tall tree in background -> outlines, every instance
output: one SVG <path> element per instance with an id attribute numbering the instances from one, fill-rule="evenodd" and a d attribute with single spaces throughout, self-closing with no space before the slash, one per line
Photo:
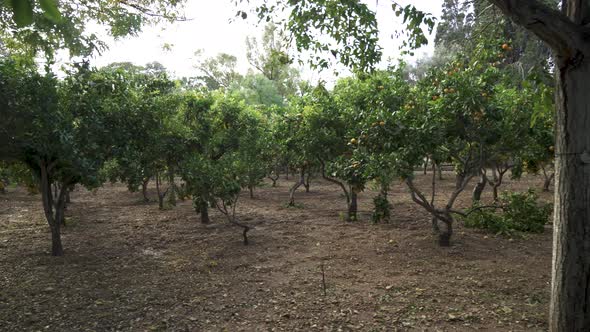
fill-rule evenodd
<path id="1" fill-rule="evenodd" d="M 299 79 L 299 73 L 296 69 L 291 67 L 292 61 L 288 54 L 288 47 L 287 36 L 276 25 L 272 24 L 266 25 L 260 45 L 255 37 L 250 37 L 246 38 L 247 56 L 249 63 L 269 80 L 274 82 L 280 94 L 284 98 L 290 95 L 294 95 L 297 91 Z"/>
<path id="2" fill-rule="evenodd" d="M 220 53 L 213 57 L 207 58 L 201 61 L 195 66 L 203 74 L 198 78 L 202 80 L 206 87 L 211 90 L 215 90 L 221 88 L 229 88 L 231 84 L 240 81 L 242 77 L 236 70 L 237 62 L 237 58 L 233 55 L 225 53 Z M 199 57 L 202 53 L 201 49 L 194 53 Z"/>
<path id="3" fill-rule="evenodd" d="M 464 44 L 465 41 L 469 39 L 472 31 L 474 16 L 470 9 L 470 2 L 462 0 L 444 0 L 442 7 L 442 14 L 440 18 L 440 22 L 437 27 L 435 42 L 435 46 L 448 48 Z"/>

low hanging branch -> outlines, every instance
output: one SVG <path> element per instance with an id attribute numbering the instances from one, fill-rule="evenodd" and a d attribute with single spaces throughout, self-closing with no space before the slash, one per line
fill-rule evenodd
<path id="1" fill-rule="evenodd" d="M 249 244 L 247 233 L 251 228 L 247 225 L 237 221 L 235 214 L 237 203 L 240 195 L 236 195 L 235 199 L 231 203 L 229 209 L 225 200 L 222 199 L 220 200 L 221 204 L 216 200 L 213 201 L 217 209 L 223 214 L 224 214 L 230 223 L 239 227 L 243 228 L 243 242 L 245 246 Z"/>
<path id="2" fill-rule="evenodd" d="M 457 214 L 463 217 L 467 217 L 473 213 L 474 212 L 485 209 L 499 209 L 504 210 L 508 207 L 507 206 L 499 205 L 487 205 L 483 206 L 478 206 L 474 207 L 466 212 L 459 211 L 457 210 L 452 210 L 454 209 L 448 210 L 452 213 Z"/>
<path id="3" fill-rule="evenodd" d="M 336 184 L 341 187 L 345 195 L 347 203 L 347 205 L 350 204 L 350 193 L 347 189 L 344 183 L 327 175 L 326 176 L 325 166 L 325 162 L 318 156 L 317 158 L 320 163 L 321 167 L 320 169 L 321 171 L 322 178 L 329 182 Z"/>

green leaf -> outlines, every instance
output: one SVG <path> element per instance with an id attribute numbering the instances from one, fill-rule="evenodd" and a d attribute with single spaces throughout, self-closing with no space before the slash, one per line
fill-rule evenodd
<path id="1" fill-rule="evenodd" d="M 31 0 L 10 0 L 10 3 L 13 9 L 13 16 L 14 20 L 18 26 L 25 26 L 31 24 L 33 21 L 33 9 L 32 5 Z"/>
<path id="2" fill-rule="evenodd" d="M 44 13 L 45 16 L 54 21 L 58 21 L 61 19 L 61 15 L 58 8 L 57 1 L 58 0 L 39 0 L 41 8 L 43 9 Z"/>

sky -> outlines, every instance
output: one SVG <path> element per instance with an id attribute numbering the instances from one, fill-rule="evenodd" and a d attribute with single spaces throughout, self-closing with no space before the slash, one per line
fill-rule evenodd
<path id="1" fill-rule="evenodd" d="M 187 0 L 184 13 L 189 20 L 146 27 L 139 35 L 118 40 L 106 39 L 109 49 L 101 54 L 94 56 L 93 64 L 100 67 L 113 62 L 130 62 L 140 65 L 155 61 L 162 63 L 174 77 L 195 76 L 200 73 L 194 67 L 198 60 L 194 54 L 196 50 L 203 49 L 205 58 L 222 52 L 234 55 L 238 58 L 238 70 L 244 74 L 250 67 L 247 62 L 245 41 L 248 36 L 261 37 L 263 26 L 256 26 L 256 19 L 251 15 L 252 19 L 245 20 L 237 19 L 230 23 L 230 19 L 234 18 L 237 9 L 231 0 Z M 401 41 L 391 37 L 402 28 L 401 19 L 396 17 L 391 7 L 391 0 L 369 0 L 364 2 L 377 14 L 380 36 L 380 41 L 384 54 L 383 59 L 391 58 L 395 60 L 399 58 L 399 47 Z M 440 16 L 442 0 L 426 0 L 416 1 L 402 0 L 397 2 L 403 5 L 412 3 L 419 9 L 436 17 Z M 336 79 L 332 70 L 317 73 L 308 68 L 300 68 L 305 78 L 313 82 L 321 79 L 330 83 Z M 434 35 L 432 35 L 428 46 L 418 50 L 413 58 L 405 58 L 410 62 L 423 55 L 432 53 Z M 337 68 L 341 75 L 347 75 L 345 68 Z M 386 59 L 381 66 L 388 65 Z M 169 49 L 164 48 L 169 45 Z"/>

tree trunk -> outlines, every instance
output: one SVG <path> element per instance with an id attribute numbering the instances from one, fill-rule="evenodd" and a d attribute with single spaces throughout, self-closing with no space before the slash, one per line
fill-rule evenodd
<path id="1" fill-rule="evenodd" d="M 551 173 L 548 177 L 545 178 L 543 186 L 543 191 L 546 192 L 551 191 L 549 190 L 550 188 L 551 182 L 552 182 L 555 175 L 555 173 Z"/>
<path id="2" fill-rule="evenodd" d="M 205 201 L 204 201 L 199 204 L 199 209 L 201 216 L 201 222 L 202 224 L 206 224 L 210 223 L 210 220 L 208 212 L 208 203 Z"/>
<path id="3" fill-rule="evenodd" d="M 308 171 L 305 177 L 304 183 L 303 184 L 305 188 L 306 193 L 309 193 L 310 191 L 310 180 L 311 174 L 310 176 L 310 171 Z"/>
<path id="4" fill-rule="evenodd" d="M 169 186 L 167 191 L 169 194 L 168 201 L 171 206 L 176 206 L 176 188 L 173 169 L 169 164 L 168 169 L 168 178 Z"/>
<path id="5" fill-rule="evenodd" d="M 434 216 L 432 216 L 432 221 L 431 219 L 433 233 L 436 234 L 440 234 L 440 228 L 438 224 L 438 218 Z"/>
<path id="6" fill-rule="evenodd" d="M 295 202 L 294 197 L 295 192 L 300 186 L 304 184 L 305 180 L 304 178 L 305 174 L 305 167 L 302 167 L 300 171 L 300 174 L 299 181 L 296 182 L 290 189 L 290 197 L 289 206 L 295 206 Z"/>
<path id="7" fill-rule="evenodd" d="M 588 1 L 572 0 L 561 0 L 561 12 L 536 1 L 492 0 L 490 1 L 517 23 L 530 30 L 551 47 L 555 55 L 556 97 L 557 114 L 556 121 L 556 170 L 552 277 L 549 331 L 590 331 L 590 144 L 590 94 L 586 93 L 590 90 L 590 42 L 588 38 L 588 22 L 590 18 L 590 5 Z"/>
<path id="8" fill-rule="evenodd" d="M 51 255 L 54 256 L 63 256 L 63 248 L 61 240 L 60 228 L 59 223 L 53 227 L 50 227 L 51 231 L 52 245 Z"/>
<path id="9" fill-rule="evenodd" d="M 452 223 L 452 219 L 450 220 L 443 220 L 443 224 L 445 225 L 445 229 L 439 233 L 439 246 L 444 247 L 449 247 L 451 244 L 450 240 L 453 233 Z"/>
<path id="10" fill-rule="evenodd" d="M 557 72 L 560 78 L 557 90 L 557 104 L 559 109 L 557 115 L 556 169 L 554 227 L 554 243 L 552 279 L 551 322 L 551 331 L 590 331 L 590 134 L 590 96 L 587 92 L 590 88 L 590 62 L 586 59 L 579 67 L 565 68 Z"/>
<path id="11" fill-rule="evenodd" d="M 254 198 L 253 187 L 254 186 L 248 186 L 249 194 L 250 199 L 253 199 Z"/>
<path id="12" fill-rule="evenodd" d="M 542 188 L 544 192 L 548 192 L 550 187 L 551 182 L 552 182 L 555 176 L 555 172 L 551 172 L 549 175 L 545 167 L 546 166 L 541 166 L 543 172 L 544 178 L 543 188 Z"/>
<path id="13" fill-rule="evenodd" d="M 425 175 L 427 174 L 427 170 L 429 161 L 429 157 L 426 157 L 424 161 L 423 168 L 423 174 Z"/>
<path id="14" fill-rule="evenodd" d="M 438 179 L 441 180 L 443 180 L 442 169 L 442 165 L 439 163 L 437 163 L 436 166 L 438 175 Z"/>
<path id="15" fill-rule="evenodd" d="M 473 190 L 472 195 L 472 199 L 473 203 L 479 202 L 481 200 L 481 196 L 484 190 L 487 183 L 487 178 L 483 169 L 481 172 L 479 181 L 476 184 Z"/>
<path id="16" fill-rule="evenodd" d="M 166 194 L 166 192 L 162 193 L 161 190 L 161 183 L 159 173 L 160 172 L 156 173 L 156 190 L 157 192 L 159 209 L 162 210 L 164 207 L 164 198 Z"/>
<path id="17" fill-rule="evenodd" d="M 357 193 L 356 191 L 353 187 L 350 191 L 350 202 L 348 208 L 348 217 L 347 221 L 351 222 L 353 221 L 357 221 L 357 213 L 358 209 L 357 202 Z"/>
<path id="18" fill-rule="evenodd" d="M 145 203 L 149 202 L 149 199 L 147 193 L 148 188 L 149 178 L 148 179 L 144 179 L 142 182 L 142 195 Z"/>
<path id="19" fill-rule="evenodd" d="M 52 192 L 51 180 L 49 175 L 51 166 L 43 161 L 39 163 L 40 169 L 40 188 L 45 216 L 51 231 L 52 247 L 51 252 L 52 256 L 63 256 L 63 250 L 60 230 L 61 224 L 64 220 L 65 196 L 67 189 L 67 185 L 63 185 L 55 199 L 56 201 L 54 205 L 54 195 Z"/>
<path id="20" fill-rule="evenodd" d="M 272 182 L 272 187 L 276 187 L 277 181 L 279 178 L 279 172 L 277 167 L 274 172 L 271 173 L 268 177 Z"/>

